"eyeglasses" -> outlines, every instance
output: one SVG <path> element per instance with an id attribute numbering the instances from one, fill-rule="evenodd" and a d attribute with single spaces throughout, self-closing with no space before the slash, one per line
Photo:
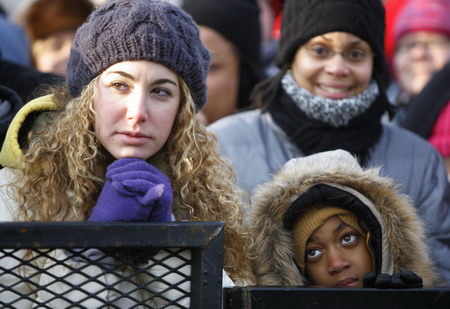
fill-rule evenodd
<path id="1" fill-rule="evenodd" d="M 396 48 L 396 52 L 399 53 L 409 53 L 413 50 L 414 50 L 418 47 L 419 47 L 427 51 L 432 53 L 445 51 L 446 50 L 450 50 L 450 40 L 446 39 L 448 40 L 444 40 L 422 41 L 411 41 L 398 44 Z"/>
<path id="2" fill-rule="evenodd" d="M 340 51 L 336 51 L 326 46 L 322 45 L 306 45 L 302 47 L 307 51 L 309 56 L 317 60 L 327 60 L 333 58 L 336 54 L 340 54 L 347 62 L 356 64 L 357 63 L 362 63 L 376 55 L 370 51 L 365 50 L 360 48 L 351 48 L 346 50 Z"/>

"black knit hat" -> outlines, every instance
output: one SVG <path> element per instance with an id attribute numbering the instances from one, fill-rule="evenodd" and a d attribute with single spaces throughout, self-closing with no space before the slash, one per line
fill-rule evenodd
<path id="1" fill-rule="evenodd" d="M 381 0 L 285 0 L 283 10 L 281 29 L 281 35 L 279 43 L 279 54 L 277 59 L 277 63 L 281 68 L 291 64 L 298 48 L 314 37 L 327 33 L 337 31 L 350 33 L 360 38 L 369 44 L 375 54 L 375 68 L 381 76 L 385 69 L 384 57 L 385 12 Z"/>
<path id="2" fill-rule="evenodd" d="M 164 65 L 179 75 L 188 86 L 198 110 L 202 108 L 206 101 L 206 77 L 208 72 L 210 58 L 209 53 L 200 41 L 198 28 L 192 18 L 182 10 L 166 1 L 150 0 L 117 0 L 108 2 L 91 14 L 88 19 L 77 31 L 72 47 L 68 64 L 67 83 L 70 95 L 74 97 L 80 95 L 81 91 L 92 79 L 110 66 L 121 61 L 140 60 L 153 61 Z"/>
<path id="3" fill-rule="evenodd" d="M 185 11 L 191 15 L 198 25 L 203 25 L 216 30 L 234 44 L 243 53 L 256 60 L 260 59 L 260 50 L 261 34 L 259 18 L 259 7 L 254 0 L 184 0 L 182 7 Z"/>

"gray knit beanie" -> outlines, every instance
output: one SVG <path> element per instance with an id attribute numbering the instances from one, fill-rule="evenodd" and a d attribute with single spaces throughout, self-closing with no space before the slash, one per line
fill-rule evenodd
<path id="1" fill-rule="evenodd" d="M 167 67 L 179 75 L 189 87 L 198 111 L 206 104 L 206 79 L 209 67 L 210 57 L 209 53 L 200 41 L 198 28 L 192 18 L 182 10 L 166 1 L 150 0 L 117 0 L 108 2 L 93 12 L 85 23 L 77 31 L 72 46 L 68 64 L 67 83 L 70 95 L 74 97 L 80 95 L 83 88 L 94 78 L 110 66 L 121 61 L 140 60 L 154 61 Z"/>

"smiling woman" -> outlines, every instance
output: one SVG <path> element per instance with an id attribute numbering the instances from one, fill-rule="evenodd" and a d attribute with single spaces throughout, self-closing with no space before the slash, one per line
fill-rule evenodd
<path id="1" fill-rule="evenodd" d="M 296 52 L 292 65 L 292 74 L 296 82 L 307 91 L 317 96 L 330 99 L 343 99 L 356 96 L 368 87 L 372 77 L 373 55 L 372 50 L 368 43 L 351 34 L 343 32 L 332 32 L 314 38 Z"/>
<path id="2" fill-rule="evenodd" d="M 206 103 L 206 78 L 211 56 L 200 40 L 198 28 L 188 14 L 166 1 L 148 0 L 118 0 L 109 1 L 92 13 L 86 22 L 77 30 L 69 58 L 66 85 L 52 90 L 51 94 L 29 102 L 17 115 L 9 129 L 0 157 L 3 168 L 0 172 L 1 221 L 127 221 L 152 222 L 177 220 L 184 221 L 221 221 L 225 223 L 224 268 L 232 280 L 251 283 L 253 279 L 247 249 L 251 237 L 242 222 L 244 204 L 240 190 L 235 187 L 233 173 L 229 165 L 217 152 L 215 136 L 198 123 L 196 114 Z M 135 295 L 136 298 L 151 299 L 151 296 Z M 129 303 L 118 307 L 130 307 L 136 304 Z M 225 274 L 226 284 L 233 284 Z M 56 278 L 60 267 L 54 267 Z"/>

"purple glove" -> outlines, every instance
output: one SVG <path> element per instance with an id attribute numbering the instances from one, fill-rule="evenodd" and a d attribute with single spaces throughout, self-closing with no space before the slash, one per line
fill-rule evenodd
<path id="1" fill-rule="evenodd" d="M 123 158 L 113 162 L 107 169 L 106 177 L 106 181 L 95 206 L 87 221 L 148 221 L 152 222 L 171 221 L 172 188 L 169 179 L 159 170 L 141 159 L 131 158 Z"/>

